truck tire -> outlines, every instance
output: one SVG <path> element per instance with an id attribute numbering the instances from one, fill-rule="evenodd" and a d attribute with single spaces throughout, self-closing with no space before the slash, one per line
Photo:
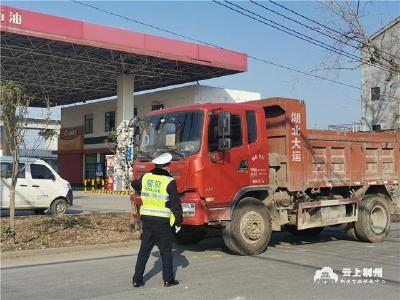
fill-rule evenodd
<path id="1" fill-rule="evenodd" d="M 363 198 L 362 203 L 358 208 L 358 220 L 355 224 L 355 230 L 357 235 L 361 241 L 375 243 L 382 242 L 389 232 L 391 221 L 390 203 L 384 196 L 378 195 L 368 195 Z"/>
<path id="2" fill-rule="evenodd" d="M 348 223 L 344 229 L 348 238 L 351 240 L 358 241 L 360 241 L 360 239 L 357 234 L 355 228 L 355 224 L 353 221 L 352 223 Z"/>
<path id="3" fill-rule="evenodd" d="M 270 213 L 269 211 L 262 202 L 254 198 L 246 197 L 240 201 L 232 215 L 231 221 L 227 223 L 223 231 L 223 238 L 226 246 L 234 253 L 240 255 L 256 255 L 261 253 L 266 250 L 268 243 L 270 239 L 272 230 Z"/>
<path id="4" fill-rule="evenodd" d="M 49 209 L 50 214 L 55 215 L 62 215 L 66 213 L 68 206 L 68 204 L 66 200 L 62 198 L 57 198 L 57 199 L 53 201 Z"/>
<path id="5" fill-rule="evenodd" d="M 178 244 L 183 245 L 193 245 L 199 243 L 204 237 L 206 233 L 205 231 L 197 229 L 185 227 L 182 227 L 180 231 L 176 234 L 174 233 L 175 242 Z"/>
<path id="6" fill-rule="evenodd" d="M 296 226 L 286 226 L 286 230 L 289 232 L 293 235 L 297 236 L 310 237 L 319 235 L 322 231 L 323 231 L 324 227 L 319 227 L 311 228 L 300 230 L 297 229 Z"/>

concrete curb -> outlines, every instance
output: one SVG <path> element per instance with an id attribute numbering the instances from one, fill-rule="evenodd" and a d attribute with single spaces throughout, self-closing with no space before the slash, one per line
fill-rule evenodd
<path id="1" fill-rule="evenodd" d="M 116 191 L 100 190 L 87 190 L 83 192 L 88 193 L 103 194 L 116 195 L 129 195 L 129 192 L 127 191 Z"/>

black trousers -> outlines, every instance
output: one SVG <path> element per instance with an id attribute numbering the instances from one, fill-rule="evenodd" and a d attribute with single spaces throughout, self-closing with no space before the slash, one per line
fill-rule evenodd
<path id="1" fill-rule="evenodd" d="M 134 282 L 139 282 L 143 280 L 143 276 L 148 259 L 155 244 L 158 246 L 162 262 L 162 273 L 164 281 L 170 281 L 174 279 L 173 268 L 172 245 L 173 237 L 169 223 L 162 223 L 142 220 L 142 227 L 143 231 L 142 240 L 136 264 L 133 279 Z"/>

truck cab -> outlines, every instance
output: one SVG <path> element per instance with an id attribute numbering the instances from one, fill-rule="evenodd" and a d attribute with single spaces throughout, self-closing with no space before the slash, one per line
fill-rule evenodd
<path id="1" fill-rule="evenodd" d="M 163 152 L 170 152 L 173 156 L 173 160 L 170 166 L 172 176 L 176 179 L 178 190 L 182 195 L 181 199 L 185 215 L 184 224 L 189 225 L 201 225 L 229 220 L 232 201 L 238 194 L 268 184 L 268 152 L 263 123 L 264 118 L 262 109 L 256 105 L 218 104 L 205 104 L 160 110 L 150 113 L 144 120 L 136 161 L 134 163 L 134 178 L 137 178 L 154 167 L 150 160 Z"/>

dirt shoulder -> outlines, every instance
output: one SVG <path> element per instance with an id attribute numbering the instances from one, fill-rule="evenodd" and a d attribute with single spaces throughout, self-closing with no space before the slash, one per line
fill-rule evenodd
<path id="1" fill-rule="evenodd" d="M 96 213 L 81 215 L 49 216 L 50 215 L 36 216 L 28 216 L 16 217 L 16 244 L 12 246 L 9 225 L 9 219 L 5 217 L 1 219 L 1 252 L 9 256 L 11 252 L 17 252 L 22 253 L 24 249 L 28 253 L 34 250 L 47 249 L 52 249 L 51 252 L 64 251 L 68 251 L 68 248 L 88 248 L 97 247 L 101 248 L 114 247 L 118 247 L 118 244 L 131 243 L 132 241 L 139 240 L 140 234 L 134 224 L 130 213 L 122 212 L 114 212 L 112 213 Z M 392 222 L 400 222 L 400 215 L 392 215 Z"/>
<path id="2" fill-rule="evenodd" d="M 130 213 L 124 213 L 98 213 L 83 215 L 47 216 L 49 215 L 37 216 L 16 217 L 16 242 L 14 247 L 11 242 L 11 233 L 9 229 L 9 218 L 2 218 L 1 223 L 1 252 L 6 252 L 16 250 L 29 250 L 53 248 L 60 248 L 80 246 L 97 245 L 131 242 L 139 238 L 139 232 L 135 231 L 135 227 Z"/>

